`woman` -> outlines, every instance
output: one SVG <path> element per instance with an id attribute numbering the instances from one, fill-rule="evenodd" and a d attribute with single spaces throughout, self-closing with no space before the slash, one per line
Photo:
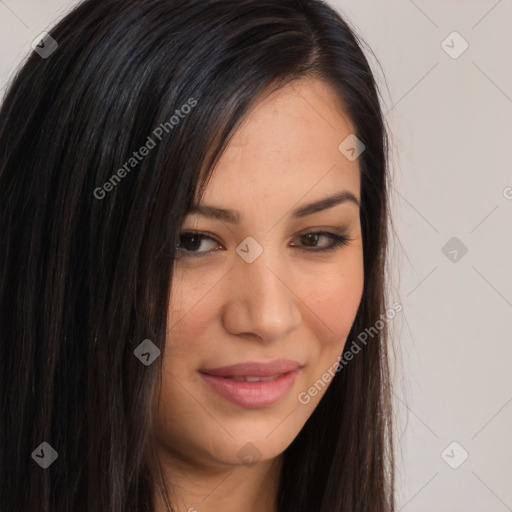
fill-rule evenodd
<path id="1" fill-rule="evenodd" d="M 85 0 L 42 38 L 9 87 L 1 111 L 0 219 L 2 232 L 0 304 L 2 399 L 6 411 L 0 423 L 0 510 L 30 512 L 165 511 L 394 511 L 390 395 L 386 339 L 384 270 L 387 234 L 387 139 L 375 81 L 356 34 L 337 12 L 321 1 L 291 0 Z"/>

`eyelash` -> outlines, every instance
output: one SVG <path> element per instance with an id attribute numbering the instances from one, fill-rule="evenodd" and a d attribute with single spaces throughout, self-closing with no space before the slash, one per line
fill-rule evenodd
<path id="1" fill-rule="evenodd" d="M 318 252 L 327 253 L 339 249 L 343 246 L 348 246 L 351 240 L 349 237 L 325 231 L 313 231 L 299 235 L 299 237 L 304 237 L 310 235 L 325 236 L 331 240 L 331 244 L 327 247 L 319 249 L 312 248 L 298 249 L 303 252 Z M 198 231 L 187 231 L 180 234 L 180 238 L 186 236 L 196 236 L 200 241 L 206 239 L 216 241 L 214 238 Z M 178 243 L 176 249 L 187 257 L 200 257 L 208 254 L 214 251 L 206 251 L 200 252 L 188 251 L 182 248 L 180 248 Z"/>

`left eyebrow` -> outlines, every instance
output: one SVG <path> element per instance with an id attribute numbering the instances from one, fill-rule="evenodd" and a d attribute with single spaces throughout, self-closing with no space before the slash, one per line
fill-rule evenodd
<path id="1" fill-rule="evenodd" d="M 360 208 L 360 201 L 355 195 L 348 191 L 343 191 L 335 195 L 316 201 L 297 208 L 292 213 L 293 218 L 301 218 L 325 209 L 330 208 L 345 202 L 351 202 Z"/>
<path id="2" fill-rule="evenodd" d="M 360 201 L 355 195 L 348 191 L 343 191 L 339 193 L 307 204 L 292 210 L 292 218 L 302 218 L 312 214 L 335 206 L 345 202 L 351 202 L 360 208 Z M 239 212 L 234 210 L 223 209 L 204 204 L 195 204 L 190 207 L 187 213 L 196 213 L 203 216 L 213 218 L 234 224 L 239 222 L 241 216 Z"/>

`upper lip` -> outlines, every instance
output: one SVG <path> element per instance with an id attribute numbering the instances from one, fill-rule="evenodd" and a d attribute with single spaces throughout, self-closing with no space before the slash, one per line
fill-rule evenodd
<path id="1" fill-rule="evenodd" d="M 223 367 L 211 369 L 204 369 L 200 372 L 215 376 L 228 377 L 245 377 L 249 376 L 260 377 L 268 377 L 282 374 L 299 369 L 303 366 L 296 361 L 282 359 L 269 362 L 245 362 Z"/>

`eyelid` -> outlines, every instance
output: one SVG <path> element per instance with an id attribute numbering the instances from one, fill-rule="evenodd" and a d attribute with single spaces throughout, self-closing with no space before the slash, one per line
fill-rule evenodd
<path id="1" fill-rule="evenodd" d="M 321 237 L 323 236 L 331 239 L 330 245 L 323 248 L 309 248 L 306 246 L 291 245 L 301 252 L 310 253 L 329 253 L 348 245 L 355 239 L 348 235 L 346 228 L 326 227 L 315 227 L 313 228 L 308 228 L 304 231 L 301 231 L 294 235 L 293 238 L 302 237 L 315 234 Z M 210 233 L 198 230 L 191 229 L 180 232 L 179 236 L 188 235 L 197 235 L 203 239 L 214 241 L 219 245 L 223 245 L 218 240 L 216 236 Z M 200 257 L 209 255 L 214 252 L 220 249 L 215 249 L 201 252 L 187 251 L 183 249 L 177 248 L 177 252 L 181 253 L 187 257 Z"/>

